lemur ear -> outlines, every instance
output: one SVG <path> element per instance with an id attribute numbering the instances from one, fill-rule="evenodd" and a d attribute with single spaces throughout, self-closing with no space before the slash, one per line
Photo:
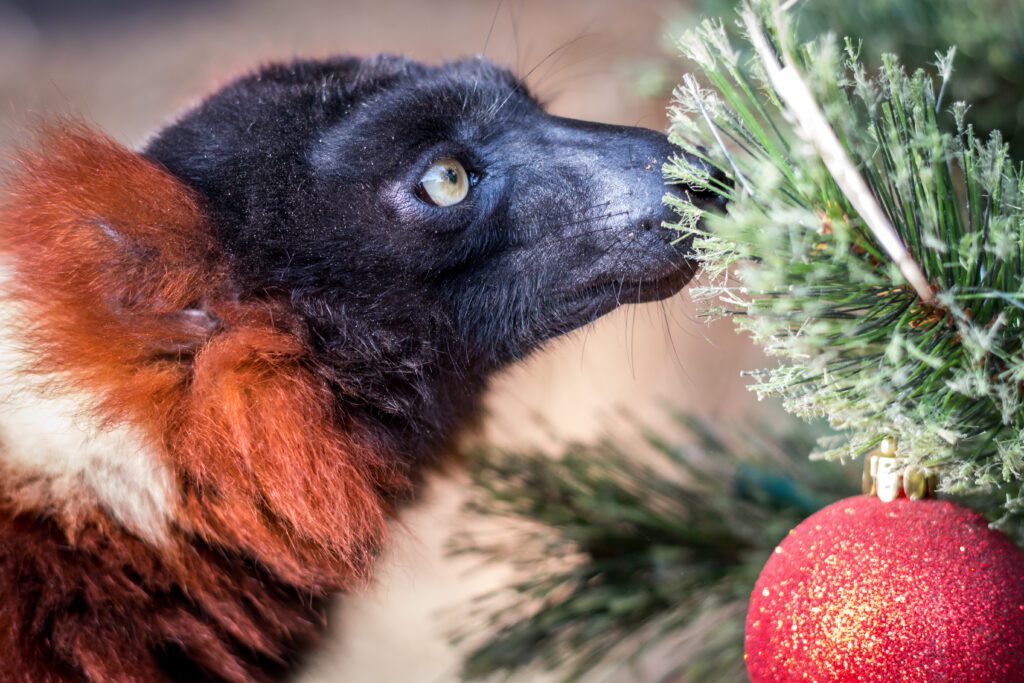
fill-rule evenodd
<path id="1" fill-rule="evenodd" d="M 9 180 L 7 198 L 0 210 L 0 248 L 12 271 L 10 279 L 11 298 L 30 308 L 24 318 L 26 324 L 45 329 L 46 356 L 51 363 L 104 369 L 105 381 L 119 382 L 110 369 L 122 367 L 126 373 L 155 356 L 189 352 L 203 343 L 218 328 L 218 319 L 205 303 L 223 296 L 226 279 L 196 197 L 183 185 L 152 162 L 79 123 L 61 122 L 41 128 L 36 148 L 19 156 L 20 167 Z M 45 341 L 28 333 L 28 343 Z"/>
<path id="2" fill-rule="evenodd" d="M 55 392 L 68 391 L 93 403 L 81 407 L 106 423 L 130 423 L 172 470 L 179 485 L 171 514 L 178 530 L 256 560 L 292 583 L 347 588 L 362 580 L 387 531 L 392 499 L 407 495 L 410 484 L 403 467 L 384 455 L 368 429 L 356 439 L 357 428 L 341 413 L 330 384 L 308 352 L 305 328 L 286 298 L 240 297 L 232 286 L 228 266 L 198 199 L 186 186 L 152 161 L 79 124 L 64 123 L 45 127 L 34 150 L 21 155 L 0 206 L 0 256 L 10 269 L 0 300 L 18 309 L 12 331 L 32 364 L 24 371 L 45 373 Z"/>

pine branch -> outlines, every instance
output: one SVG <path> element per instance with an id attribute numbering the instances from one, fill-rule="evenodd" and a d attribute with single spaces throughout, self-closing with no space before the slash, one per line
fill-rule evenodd
<path id="1" fill-rule="evenodd" d="M 693 209 L 680 203 L 680 229 L 691 235 L 712 285 L 692 291 L 712 315 L 729 315 L 783 364 L 756 374 L 753 389 L 763 396 L 782 396 L 788 410 L 805 417 L 828 417 L 847 437 L 821 452 L 828 457 L 858 457 L 891 435 L 899 435 L 899 455 L 917 464 L 944 468 L 944 486 L 949 491 L 988 490 L 1011 486 L 1009 508 L 1019 507 L 1024 466 L 1022 391 L 1024 376 L 1024 178 L 997 134 L 982 142 L 964 122 L 965 103 L 942 112 L 935 77 L 920 69 L 908 75 L 892 56 L 883 56 L 880 73 L 870 77 L 852 40 L 841 48 L 831 36 L 795 47 L 790 16 L 769 1 L 749 5 L 743 15 L 748 41 L 763 35 L 762 48 L 745 61 L 722 22 L 707 21 L 680 42 L 685 54 L 699 66 L 707 88 L 685 79 L 671 112 L 673 140 L 686 151 L 732 172 L 737 187 L 710 186 L 701 171 L 680 157 L 665 170 L 670 178 L 724 194 L 730 201 L 729 215 L 706 217 L 707 232 L 695 231 Z M 919 283 L 910 284 L 890 255 L 894 249 L 871 229 L 879 220 L 869 205 L 875 202 L 935 294 L 931 304 Z M 823 124 L 862 180 L 872 202 L 862 202 L 863 189 L 851 188 L 821 145 Z M 792 100 L 797 76 L 826 121 L 808 123 L 808 103 Z M 939 93 L 950 76 L 952 54 L 939 62 Z M 951 134 L 939 122 L 951 118 Z"/>
<path id="2" fill-rule="evenodd" d="M 476 495 L 469 508 L 477 514 L 518 519 L 527 526 L 501 523 L 519 530 L 496 540 L 493 533 L 457 537 L 452 550 L 518 566 L 518 578 L 507 588 L 483 599 L 459 633 L 473 647 L 464 664 L 463 677 L 469 681 L 531 668 L 558 669 L 568 682 L 591 676 L 602 665 L 626 665 L 661 644 L 672 642 L 663 675 L 676 677 L 683 673 L 695 680 L 742 680 L 742 636 L 746 602 L 760 568 L 772 549 L 793 525 L 820 507 L 852 490 L 851 482 L 836 468 L 806 460 L 814 435 L 807 429 L 772 438 L 753 436 L 772 433 L 770 429 L 744 430 L 731 427 L 731 440 L 705 422 L 680 417 L 697 443 L 681 449 L 659 435 L 647 434 L 648 459 L 641 457 L 636 442 L 628 449 L 610 439 L 595 445 L 570 445 L 561 457 L 488 450 L 471 459 Z"/>
<path id="3" fill-rule="evenodd" d="M 852 3 L 847 0 L 797 0 L 784 3 L 798 17 L 796 42 L 828 32 L 864 39 L 866 48 L 864 63 L 870 71 L 881 67 L 880 56 L 886 52 L 898 53 L 904 64 L 925 65 L 935 60 L 936 52 L 954 44 L 958 46 L 956 63 L 957 79 L 944 79 L 946 100 L 939 96 L 939 101 L 962 100 L 972 103 L 967 118 L 985 138 L 992 130 L 1000 130 L 1011 145 L 1014 158 L 1024 157 L 1024 38 L 1019 26 L 1024 25 L 1024 0 L 862 0 Z M 694 16 L 734 17 L 737 0 L 695 0 L 689 7 Z"/>

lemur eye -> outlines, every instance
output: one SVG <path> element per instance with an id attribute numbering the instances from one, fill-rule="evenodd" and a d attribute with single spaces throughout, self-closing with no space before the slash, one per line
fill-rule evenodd
<path id="1" fill-rule="evenodd" d="M 470 185 L 470 179 L 465 169 L 460 162 L 451 158 L 441 158 L 433 163 L 421 178 L 418 188 L 418 194 L 426 201 L 436 206 L 443 207 L 451 206 L 459 203 L 467 196 Z"/>

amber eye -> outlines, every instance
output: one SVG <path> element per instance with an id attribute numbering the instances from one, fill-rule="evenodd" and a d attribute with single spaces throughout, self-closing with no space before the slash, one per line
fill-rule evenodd
<path id="1" fill-rule="evenodd" d="M 470 185 L 468 174 L 462 164 L 451 158 L 442 158 L 434 162 L 420 179 L 419 188 L 421 197 L 433 204 L 440 207 L 452 206 L 459 203 L 467 196 Z"/>

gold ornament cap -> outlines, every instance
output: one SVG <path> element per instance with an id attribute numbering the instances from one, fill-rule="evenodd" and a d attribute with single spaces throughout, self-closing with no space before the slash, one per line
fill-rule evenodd
<path id="1" fill-rule="evenodd" d="M 913 500 L 935 497 L 938 481 L 938 473 L 925 467 L 904 465 L 896 456 L 896 440 L 888 436 L 881 443 L 877 449 L 866 456 L 863 480 L 863 493 L 876 496 L 884 502 L 891 502 L 903 495 Z"/>

